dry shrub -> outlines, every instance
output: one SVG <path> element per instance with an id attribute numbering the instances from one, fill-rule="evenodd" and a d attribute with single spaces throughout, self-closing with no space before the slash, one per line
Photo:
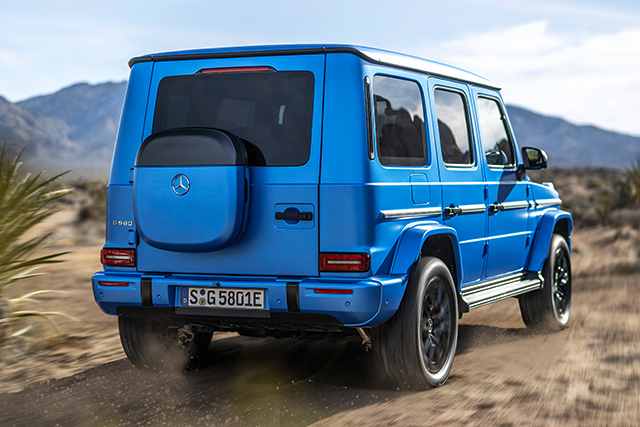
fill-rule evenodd
<path id="1" fill-rule="evenodd" d="M 76 219 L 78 223 L 82 223 L 90 221 L 103 222 L 106 217 L 106 210 L 107 190 L 106 183 L 101 180 L 90 180 L 78 178 L 71 181 L 70 184 L 74 189 L 74 197 L 78 207 L 78 211 Z"/>
<path id="2" fill-rule="evenodd" d="M 640 231 L 625 224 L 621 227 L 604 226 L 577 230 L 572 234 L 573 253 L 572 258 L 572 269 L 574 277 L 586 277 L 611 275 L 630 274 L 640 271 Z"/>

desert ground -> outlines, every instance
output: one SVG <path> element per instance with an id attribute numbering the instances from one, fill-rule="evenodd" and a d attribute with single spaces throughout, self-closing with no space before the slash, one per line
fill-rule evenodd
<path id="1" fill-rule="evenodd" d="M 516 298 L 471 311 L 461 319 L 458 349 L 450 378 L 443 387 L 419 392 L 398 391 L 379 381 L 370 352 L 366 352 L 357 339 L 257 339 L 228 334 L 214 335 L 206 361 L 195 370 L 170 374 L 140 372 L 126 360 L 119 341 L 116 318 L 103 314 L 94 302 L 89 277 L 101 268 L 98 257 L 102 239 L 99 227 L 76 224 L 77 209 L 68 206 L 42 226 L 54 229 L 57 240 L 47 251 L 68 251 L 63 263 L 46 266 L 42 276 L 26 280 L 12 290 L 16 295 L 43 289 L 61 291 L 37 296 L 38 303 L 28 303 L 28 309 L 63 312 L 76 319 L 54 318 L 60 334 L 56 334 L 47 322 L 38 322 L 39 334 L 20 348 L 4 348 L 0 365 L 0 426 L 99 426 L 162 425 L 173 426 L 264 425 L 374 426 L 481 425 L 522 426 L 529 425 L 598 426 L 602 425 L 635 426 L 640 418 L 640 276 L 637 272 L 640 238 L 635 227 L 591 227 L 575 231 L 573 239 L 573 262 L 574 274 L 572 315 L 568 329 L 554 334 L 536 334 L 526 329 L 521 319 Z"/>

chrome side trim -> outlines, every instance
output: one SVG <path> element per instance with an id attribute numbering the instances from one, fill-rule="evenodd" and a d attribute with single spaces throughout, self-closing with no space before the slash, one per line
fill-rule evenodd
<path id="1" fill-rule="evenodd" d="M 528 209 L 529 207 L 529 202 L 527 201 L 519 201 L 515 202 L 505 202 L 501 204 L 502 206 L 502 210 L 509 210 Z"/>
<path id="2" fill-rule="evenodd" d="M 465 214 L 484 213 L 486 210 L 486 205 L 482 204 L 477 204 L 473 205 L 462 205 L 459 207 L 461 210 L 460 214 Z"/>
<path id="3" fill-rule="evenodd" d="M 536 207 L 543 207 L 560 206 L 562 202 L 560 198 L 556 198 L 552 199 L 546 199 L 536 200 Z"/>
<path id="4" fill-rule="evenodd" d="M 466 287 L 461 290 L 461 297 L 467 304 L 470 310 L 476 308 L 495 302 L 541 288 L 544 283 L 536 271 L 531 273 L 519 273 L 502 278 Z"/>
<path id="5" fill-rule="evenodd" d="M 432 207 L 430 208 L 407 209 L 389 210 L 385 210 L 381 211 L 382 217 L 384 219 L 397 219 L 429 217 L 440 216 L 442 213 L 442 207 Z"/>

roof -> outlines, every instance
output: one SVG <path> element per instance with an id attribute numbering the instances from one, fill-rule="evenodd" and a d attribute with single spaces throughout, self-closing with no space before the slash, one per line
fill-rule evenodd
<path id="1" fill-rule="evenodd" d="M 154 61 L 167 61 L 232 57 L 312 54 L 337 53 L 349 53 L 354 54 L 371 63 L 416 71 L 432 75 L 447 77 L 496 89 L 501 89 L 496 84 L 478 75 L 459 68 L 414 56 L 373 48 L 350 45 L 283 45 L 249 46 L 218 48 L 176 51 L 151 54 L 133 58 L 129 62 L 130 67 L 137 63 Z"/>

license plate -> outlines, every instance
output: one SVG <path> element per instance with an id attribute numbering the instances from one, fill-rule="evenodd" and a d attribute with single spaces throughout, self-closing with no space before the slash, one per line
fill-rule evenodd
<path id="1" fill-rule="evenodd" d="M 220 288 L 207 288 L 183 287 L 181 293 L 181 306 L 186 307 L 225 308 L 264 310 L 264 295 L 265 291 L 261 289 Z"/>

